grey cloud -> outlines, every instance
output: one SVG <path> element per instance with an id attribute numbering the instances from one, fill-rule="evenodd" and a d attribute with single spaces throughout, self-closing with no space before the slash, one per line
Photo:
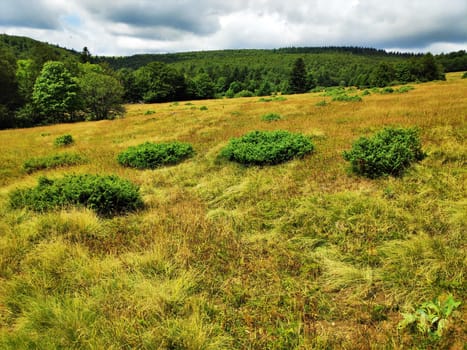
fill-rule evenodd
<path id="1" fill-rule="evenodd" d="M 182 33 L 190 33 L 203 36 L 215 33 L 221 29 L 219 20 L 219 16 L 235 9 L 240 4 L 234 5 L 224 2 L 204 0 L 200 0 L 196 2 L 186 0 L 158 1 L 142 0 L 137 2 L 125 0 L 112 2 L 112 6 L 107 6 L 103 3 L 92 1 L 87 1 L 86 8 L 96 16 L 108 21 L 126 24 L 134 30 L 126 34 L 146 37 L 147 33 L 155 33 L 159 36 L 162 36 L 161 32 L 166 33 L 165 39 L 177 38 Z"/>
<path id="2" fill-rule="evenodd" d="M 56 11 L 52 8 L 47 7 L 42 1 L 38 0 L 33 2 L 26 0 L 15 0 L 13 1 L 4 1 L 0 2 L 0 25 L 5 26 L 24 27 L 42 29 L 55 29 L 59 27 L 58 17 Z"/>

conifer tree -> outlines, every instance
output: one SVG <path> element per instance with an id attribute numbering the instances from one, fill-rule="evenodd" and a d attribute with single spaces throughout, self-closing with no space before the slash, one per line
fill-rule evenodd
<path id="1" fill-rule="evenodd" d="M 292 69 L 289 82 L 289 93 L 303 93 L 307 91 L 307 73 L 305 65 L 303 58 L 298 58 L 294 63 L 293 69 Z"/>

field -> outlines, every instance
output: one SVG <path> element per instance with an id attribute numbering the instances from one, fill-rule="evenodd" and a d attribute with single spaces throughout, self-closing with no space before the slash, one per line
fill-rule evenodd
<path id="1" fill-rule="evenodd" d="M 433 349 L 463 349 L 467 340 L 466 316 L 467 148 L 467 79 L 460 79 L 462 73 L 451 73 L 446 81 L 418 84 L 410 92 L 386 94 L 371 93 L 358 102 L 331 101 L 332 97 L 314 93 L 260 101 L 258 97 L 148 105 L 129 105 L 124 119 L 0 131 L 0 349 Z M 35 186 L 40 175 L 55 178 L 67 174 L 115 174 L 139 185 L 145 207 L 137 212 L 111 218 L 101 217 L 89 209 L 75 208 L 41 213 L 9 207 L 9 193 L 18 188 Z M 360 136 L 372 134 L 386 126 L 418 127 L 426 157 L 399 178 L 388 177 L 372 180 L 351 174 L 341 154 Z M 280 129 L 310 135 L 315 146 L 313 154 L 278 165 L 245 167 L 217 157 L 230 138 L 256 130 Z M 123 149 L 146 142 L 182 141 L 194 145 L 195 156 L 177 165 L 148 170 L 121 167 L 115 159 Z M 449 295 L 462 304 L 449 315 L 439 312 L 447 321 L 441 336 L 397 327 L 404 314 L 415 314 L 424 302 L 446 300 Z M 74 152 L 87 161 L 65 167 L 26 172 L 22 165 L 31 158 L 49 156 L 62 152 Z M 62 149 L 54 145 L 54 139 L 69 133 L 76 142 Z M 279 113 L 281 120 L 261 120 L 266 113 Z"/>

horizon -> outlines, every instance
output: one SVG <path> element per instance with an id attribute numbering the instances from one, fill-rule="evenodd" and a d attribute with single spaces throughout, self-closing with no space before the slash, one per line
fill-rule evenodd
<path id="1" fill-rule="evenodd" d="M 89 53 L 94 57 L 129 57 L 143 55 L 164 55 L 188 53 L 209 52 L 236 51 L 272 51 L 276 50 L 299 49 L 358 49 L 382 51 L 389 55 L 393 54 L 410 55 L 421 55 L 430 53 L 434 55 L 445 54 L 461 51 L 466 51 L 466 48 L 461 48 L 457 50 L 441 52 L 437 53 L 428 51 L 412 51 L 408 50 L 404 51 L 398 51 L 368 46 L 367 45 L 359 46 L 344 45 L 340 46 L 332 45 L 326 45 L 322 46 L 291 46 L 285 47 L 259 48 L 231 48 L 209 49 L 204 49 L 183 51 L 163 52 L 146 52 L 130 53 L 126 55 L 96 55 L 92 52 Z M 29 39 L 70 51 L 81 53 L 86 46 L 79 48 L 72 48 L 64 46 L 58 43 L 49 42 L 22 35 L 17 35 L 5 33 L 0 33 L 0 35 L 4 35 L 12 37 L 16 37 Z"/>

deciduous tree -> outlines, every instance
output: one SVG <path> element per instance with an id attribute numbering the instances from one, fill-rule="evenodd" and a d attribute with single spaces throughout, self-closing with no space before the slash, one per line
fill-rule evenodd
<path id="1" fill-rule="evenodd" d="M 79 108 L 79 86 L 66 68 L 63 62 L 52 61 L 44 64 L 40 74 L 35 83 L 33 92 L 32 99 L 38 115 L 36 122 L 45 124 L 74 121 L 75 113 Z"/>

